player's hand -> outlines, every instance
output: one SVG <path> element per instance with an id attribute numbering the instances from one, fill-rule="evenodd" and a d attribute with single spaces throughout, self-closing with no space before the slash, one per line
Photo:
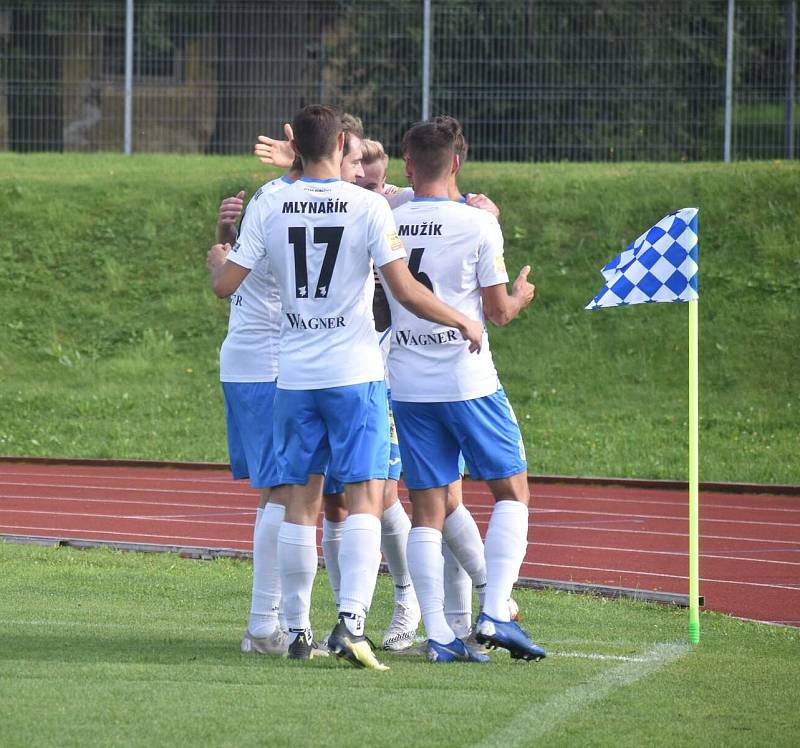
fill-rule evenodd
<path id="1" fill-rule="evenodd" d="M 213 245 L 207 254 L 207 266 L 209 270 L 213 270 L 223 265 L 226 261 L 231 248 L 230 244 L 218 244 Z"/>
<path id="2" fill-rule="evenodd" d="M 466 201 L 468 205 L 488 212 L 497 218 L 499 217 L 500 211 L 497 205 L 493 201 L 483 194 L 468 193 Z"/>
<path id="3" fill-rule="evenodd" d="M 483 340 L 484 330 L 483 324 L 474 320 L 467 318 L 465 322 L 460 329 L 463 338 L 470 343 L 469 349 L 470 353 L 479 353 L 481 349 Z"/>
<path id="4" fill-rule="evenodd" d="M 521 308 L 524 308 L 531 303 L 535 294 L 535 286 L 528 281 L 528 276 L 531 271 L 531 265 L 526 265 L 521 270 L 512 287 L 512 296 L 516 298 L 521 304 Z"/>
<path id="5" fill-rule="evenodd" d="M 284 124 L 284 133 L 287 139 L 285 140 L 278 140 L 270 138 L 266 136 L 259 135 L 257 139 L 258 141 L 254 147 L 254 153 L 262 163 L 276 166 L 280 168 L 286 169 L 290 168 L 294 160 L 295 155 L 290 143 L 293 138 L 293 131 L 290 123 Z"/>
<path id="6" fill-rule="evenodd" d="M 245 191 L 242 190 L 234 196 L 223 199 L 219 207 L 218 219 L 218 223 L 223 224 L 235 224 L 241 215 L 243 210 Z"/>

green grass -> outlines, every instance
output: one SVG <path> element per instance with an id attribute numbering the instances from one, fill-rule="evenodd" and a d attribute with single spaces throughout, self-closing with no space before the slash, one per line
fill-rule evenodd
<path id="1" fill-rule="evenodd" d="M 237 652 L 249 599 L 250 564 L 234 561 L 197 562 L 165 554 L 125 554 L 108 550 L 83 551 L 0 544 L 0 642 L 0 733 L 4 747 L 36 745 L 267 745 L 464 746 L 482 743 L 501 745 L 796 745 L 800 732 L 796 696 L 800 683 L 800 630 L 738 621 L 718 614 L 702 613 L 702 644 L 684 652 L 686 612 L 675 608 L 549 592 L 516 591 L 524 621 L 552 656 L 538 664 L 514 662 L 498 653 L 488 665 L 432 666 L 418 657 L 385 656 L 389 673 L 360 672 L 331 660 L 296 663 L 273 658 L 248 658 Z M 332 625 L 334 613 L 326 577 L 318 574 L 311 621 L 320 636 Z M 390 580 L 381 577 L 369 623 L 371 636 L 378 638 L 391 613 Z M 644 659 L 666 645 L 680 655 L 669 661 L 650 663 L 585 658 L 585 654 Z"/>
<path id="2" fill-rule="evenodd" d="M 735 164 L 537 165 L 467 164 L 461 187 L 487 192 L 501 207 L 510 270 L 532 262 L 538 298 L 524 316 L 507 328 L 490 331 L 496 363 L 523 429 L 531 473 L 685 478 L 687 445 L 687 307 L 677 304 L 588 312 L 582 308 L 601 287 L 600 267 L 664 214 L 679 207 L 700 206 L 701 480 L 800 483 L 797 371 L 800 336 L 796 306 L 800 275 L 796 238 L 800 233 L 800 163 L 739 163 Z M 0 160 L 0 209 L 5 219 L 0 245 L 0 400 L 5 415 L 0 423 L 0 454 L 216 460 L 226 459 L 222 401 L 217 380 L 217 351 L 226 329 L 227 307 L 209 292 L 204 263 L 220 198 L 243 188 L 249 193 L 269 176 L 251 157 L 1 155 Z M 396 162 L 392 178 L 402 184 Z"/>

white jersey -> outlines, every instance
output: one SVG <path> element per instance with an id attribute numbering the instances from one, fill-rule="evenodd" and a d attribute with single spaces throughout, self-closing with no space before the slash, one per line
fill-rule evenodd
<path id="1" fill-rule="evenodd" d="M 277 283 L 269 268 L 269 262 L 265 259 L 256 264 L 237 290 L 230 298 L 230 311 L 227 335 L 220 349 L 220 380 L 224 382 L 270 382 L 276 380 L 278 372 L 278 359 L 281 316 L 281 307 Z M 280 177 L 265 184 L 255 192 L 248 205 L 242 220 L 243 227 L 257 202 L 293 183 L 285 177 Z"/>
<path id="2" fill-rule="evenodd" d="M 395 211 L 398 232 L 409 256 L 409 269 L 418 280 L 429 287 L 438 298 L 474 320 L 484 320 L 480 288 L 506 283 L 508 279 L 503 256 L 503 238 L 498 222 L 490 214 L 447 199 L 415 198 Z M 422 320 L 397 303 L 387 288 L 392 314 L 392 337 L 388 366 L 393 400 L 412 402 L 447 402 L 467 400 L 492 394 L 500 387 L 485 331 L 481 353 L 469 353 L 469 345 L 457 330 Z"/>
<path id="3" fill-rule="evenodd" d="M 229 256 L 230 260 L 250 269 L 266 256 L 278 283 L 282 308 L 281 343 L 279 358 L 278 387 L 283 389 L 312 390 L 383 380 L 383 364 L 373 319 L 372 306 L 373 293 L 372 262 L 378 267 L 405 257 L 390 208 L 381 196 L 337 179 L 319 180 L 303 177 L 292 185 L 257 202 Z"/>

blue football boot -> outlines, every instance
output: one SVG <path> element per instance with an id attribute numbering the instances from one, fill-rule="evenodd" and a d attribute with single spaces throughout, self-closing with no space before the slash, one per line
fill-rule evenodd
<path id="1" fill-rule="evenodd" d="M 473 662 L 482 663 L 490 661 L 489 657 L 474 650 L 467 646 L 463 640 L 457 638 L 448 644 L 442 644 L 433 640 L 428 639 L 426 650 L 427 659 L 431 662 L 441 663 L 454 662 Z"/>
<path id="2" fill-rule="evenodd" d="M 526 632 L 514 621 L 505 622 L 496 620 L 482 612 L 476 621 L 475 632 L 476 641 L 490 648 L 503 648 L 509 650 L 511 658 L 538 661 L 546 657 L 546 652 L 540 647 L 531 641 Z"/>

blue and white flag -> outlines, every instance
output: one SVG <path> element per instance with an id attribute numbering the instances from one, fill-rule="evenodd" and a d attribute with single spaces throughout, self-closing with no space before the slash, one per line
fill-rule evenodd
<path id="1" fill-rule="evenodd" d="M 594 309 L 645 303 L 690 301 L 698 298 L 698 263 L 697 208 L 684 208 L 666 216 L 632 243 L 601 270 L 607 284 L 585 308 Z"/>

